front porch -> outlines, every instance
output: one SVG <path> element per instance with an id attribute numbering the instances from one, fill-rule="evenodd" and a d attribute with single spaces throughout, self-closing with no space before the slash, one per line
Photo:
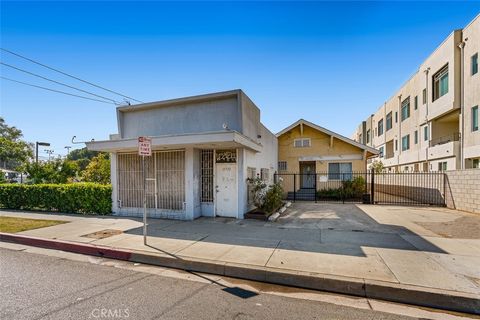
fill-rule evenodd
<path id="1" fill-rule="evenodd" d="M 192 220 L 201 216 L 213 217 L 217 216 L 243 218 L 243 213 L 247 211 L 245 177 L 246 172 L 245 159 L 247 152 L 256 153 L 261 146 L 236 132 L 224 132 L 201 135 L 182 135 L 184 143 L 180 144 L 177 136 L 152 137 L 152 156 L 145 157 L 144 164 L 142 158 L 136 152 L 136 140 L 131 139 L 91 142 L 89 146 L 90 150 L 111 151 L 112 208 L 113 214 L 128 216 L 143 216 L 144 185 L 143 164 L 145 167 L 145 188 L 147 213 L 148 217 L 184 220 Z"/>

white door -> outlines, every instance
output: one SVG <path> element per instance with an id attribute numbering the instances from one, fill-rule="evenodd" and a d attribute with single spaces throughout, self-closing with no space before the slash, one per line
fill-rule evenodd
<path id="1" fill-rule="evenodd" d="M 237 205 L 237 167 L 235 163 L 216 163 L 216 215 L 224 217 L 237 217 L 238 206 Z"/>

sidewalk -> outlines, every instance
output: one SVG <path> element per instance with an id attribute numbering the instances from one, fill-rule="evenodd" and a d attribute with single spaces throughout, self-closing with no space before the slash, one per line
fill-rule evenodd
<path id="1" fill-rule="evenodd" d="M 0 216 L 63 220 L 71 222 L 50 227 L 22 232 L 18 235 L 71 242 L 129 251 L 128 260 L 242 278 L 357 295 L 468 312 L 480 313 L 480 235 L 477 228 L 468 229 L 472 222 L 480 221 L 480 217 L 442 208 L 416 208 L 352 205 L 299 204 L 292 206 L 278 222 L 201 218 L 190 222 L 169 220 L 149 219 L 148 232 L 148 246 L 143 245 L 142 222 L 136 218 L 62 215 L 1 211 Z M 85 236 L 102 230 L 115 230 L 123 232 L 100 239 Z M 458 227 L 463 222 L 466 229 Z"/>

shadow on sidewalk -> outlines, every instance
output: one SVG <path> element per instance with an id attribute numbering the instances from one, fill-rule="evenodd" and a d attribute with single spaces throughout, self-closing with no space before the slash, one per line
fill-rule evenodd
<path id="1" fill-rule="evenodd" d="M 352 256 L 366 257 L 364 247 L 443 253 L 447 253 L 421 236 L 402 226 L 394 225 L 380 224 L 355 205 L 349 205 L 341 204 L 335 205 L 329 204 L 302 203 L 294 204 L 289 210 L 293 213 L 290 218 L 282 219 L 277 223 L 248 220 L 238 220 L 222 218 L 202 218 L 192 221 L 184 221 L 166 225 L 162 219 L 149 219 L 148 230 L 148 237 L 195 241 L 227 245 L 277 249 Z M 125 233 L 135 235 L 142 235 L 144 230 L 140 227 L 125 231 Z M 176 256 L 161 249 L 160 245 L 154 246 L 149 246 L 171 256 Z M 294 213 L 301 211 L 302 215 Z M 405 238 L 412 240 L 408 242 Z"/>

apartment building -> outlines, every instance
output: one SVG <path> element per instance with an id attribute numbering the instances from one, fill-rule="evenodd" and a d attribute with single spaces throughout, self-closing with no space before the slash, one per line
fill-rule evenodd
<path id="1" fill-rule="evenodd" d="M 378 110 L 359 125 L 351 139 L 380 150 L 379 158 L 388 171 L 403 172 L 417 172 L 440 171 L 468 168 L 479 168 L 480 152 L 479 112 L 480 98 L 480 76 L 478 64 L 478 58 L 480 50 L 480 14 L 463 29 L 453 31 L 431 54 L 419 67 L 417 72 L 390 98 L 380 106 Z"/>

